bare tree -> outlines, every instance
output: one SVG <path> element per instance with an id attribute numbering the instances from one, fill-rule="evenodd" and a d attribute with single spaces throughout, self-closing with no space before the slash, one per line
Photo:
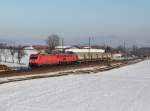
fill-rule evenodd
<path id="1" fill-rule="evenodd" d="M 123 45 L 119 45 L 116 49 L 118 51 L 126 52 L 125 51 L 125 49 Z"/>
<path id="2" fill-rule="evenodd" d="M 8 62 L 8 58 L 9 54 L 8 49 L 4 49 L 4 58 L 5 60 L 3 61 Z"/>
<path id="3" fill-rule="evenodd" d="M 138 51 L 138 47 L 135 45 L 133 45 L 132 48 L 131 54 L 136 55 L 137 55 Z"/>
<path id="4" fill-rule="evenodd" d="M 53 35 L 48 36 L 47 40 L 46 38 L 46 44 L 48 45 L 49 49 L 49 50 L 53 50 L 55 47 L 56 46 L 60 45 L 59 44 L 60 39 L 58 35 L 55 34 Z"/>
<path id="5" fill-rule="evenodd" d="M 2 49 L 0 47 L 0 63 L 2 60 Z"/>
<path id="6" fill-rule="evenodd" d="M 14 64 L 14 58 L 15 54 L 17 51 L 16 47 L 14 46 L 10 46 L 9 49 L 10 53 L 12 57 L 12 61 Z"/>
<path id="7" fill-rule="evenodd" d="M 5 43 L 1 43 L 0 48 L 1 46 L 1 59 L 3 59 L 4 57 L 4 61 L 7 62 L 8 56 L 7 44 Z M 3 58 L 2 57 L 3 55 Z"/>
<path id="8" fill-rule="evenodd" d="M 0 61 L 2 61 L 3 51 L 3 43 L 0 43 Z"/>
<path id="9" fill-rule="evenodd" d="M 22 46 L 18 46 L 16 49 L 18 62 L 20 65 L 21 61 L 21 60 L 26 54 L 24 51 L 23 47 Z"/>
<path id="10" fill-rule="evenodd" d="M 110 46 L 105 46 L 105 51 L 108 52 L 112 52 L 113 50 L 114 49 Z"/>

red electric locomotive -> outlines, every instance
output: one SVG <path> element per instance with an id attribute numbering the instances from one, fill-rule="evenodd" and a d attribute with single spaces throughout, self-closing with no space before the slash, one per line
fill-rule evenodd
<path id="1" fill-rule="evenodd" d="M 65 54 L 33 54 L 30 56 L 29 65 L 32 66 L 40 66 L 45 65 L 56 64 L 69 63 L 77 61 L 77 55 L 75 54 L 63 53 Z"/>

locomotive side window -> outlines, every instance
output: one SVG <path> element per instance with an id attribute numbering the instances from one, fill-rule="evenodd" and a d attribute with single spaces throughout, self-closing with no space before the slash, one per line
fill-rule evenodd
<path id="1" fill-rule="evenodd" d="M 35 56 L 32 56 L 29 58 L 33 59 L 37 59 L 39 57 Z"/>

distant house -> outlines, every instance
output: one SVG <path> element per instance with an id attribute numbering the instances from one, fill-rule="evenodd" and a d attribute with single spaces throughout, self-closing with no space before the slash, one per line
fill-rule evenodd
<path id="1" fill-rule="evenodd" d="M 65 46 L 57 46 L 56 45 L 55 50 L 61 51 L 65 51 L 69 49 L 73 49 L 76 48 L 74 49 L 78 48 L 73 46 L 67 45 Z"/>
<path id="2" fill-rule="evenodd" d="M 43 45 L 34 45 L 32 46 L 25 46 L 24 49 L 25 51 L 32 54 L 32 53 L 36 54 L 34 53 L 45 53 L 46 49 L 48 49 L 48 47 Z"/>
<path id="3" fill-rule="evenodd" d="M 115 52 L 113 52 L 112 55 L 112 59 L 115 60 L 121 60 L 125 59 L 125 55 L 127 55 L 123 52 L 119 51 Z"/>
<path id="4" fill-rule="evenodd" d="M 88 53 L 89 51 L 92 52 L 96 52 L 97 53 L 98 52 L 103 53 L 106 51 L 102 49 L 94 49 L 90 47 L 86 46 L 57 46 L 56 45 L 55 50 L 63 51 L 61 50 L 68 52 L 72 52 L 77 53 L 81 52 L 84 53 Z"/>
<path id="5" fill-rule="evenodd" d="M 44 45 L 33 45 L 33 47 L 32 45 L 33 49 L 37 50 L 39 53 L 45 53 L 45 52 L 48 48 L 48 46 Z"/>

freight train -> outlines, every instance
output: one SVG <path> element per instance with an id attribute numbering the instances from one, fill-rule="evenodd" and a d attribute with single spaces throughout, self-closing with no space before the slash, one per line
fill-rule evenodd
<path id="1" fill-rule="evenodd" d="M 79 63 L 84 62 L 96 61 L 101 60 L 111 60 L 112 56 L 111 57 L 111 53 L 102 53 L 96 52 L 90 53 L 86 52 L 88 53 L 83 52 L 85 53 L 82 52 L 80 53 L 66 52 L 65 53 L 51 54 L 34 54 L 30 55 L 29 64 L 31 66 L 37 66 L 50 65 L 57 64 L 55 65 L 60 64 L 67 64 L 81 62 Z"/>

